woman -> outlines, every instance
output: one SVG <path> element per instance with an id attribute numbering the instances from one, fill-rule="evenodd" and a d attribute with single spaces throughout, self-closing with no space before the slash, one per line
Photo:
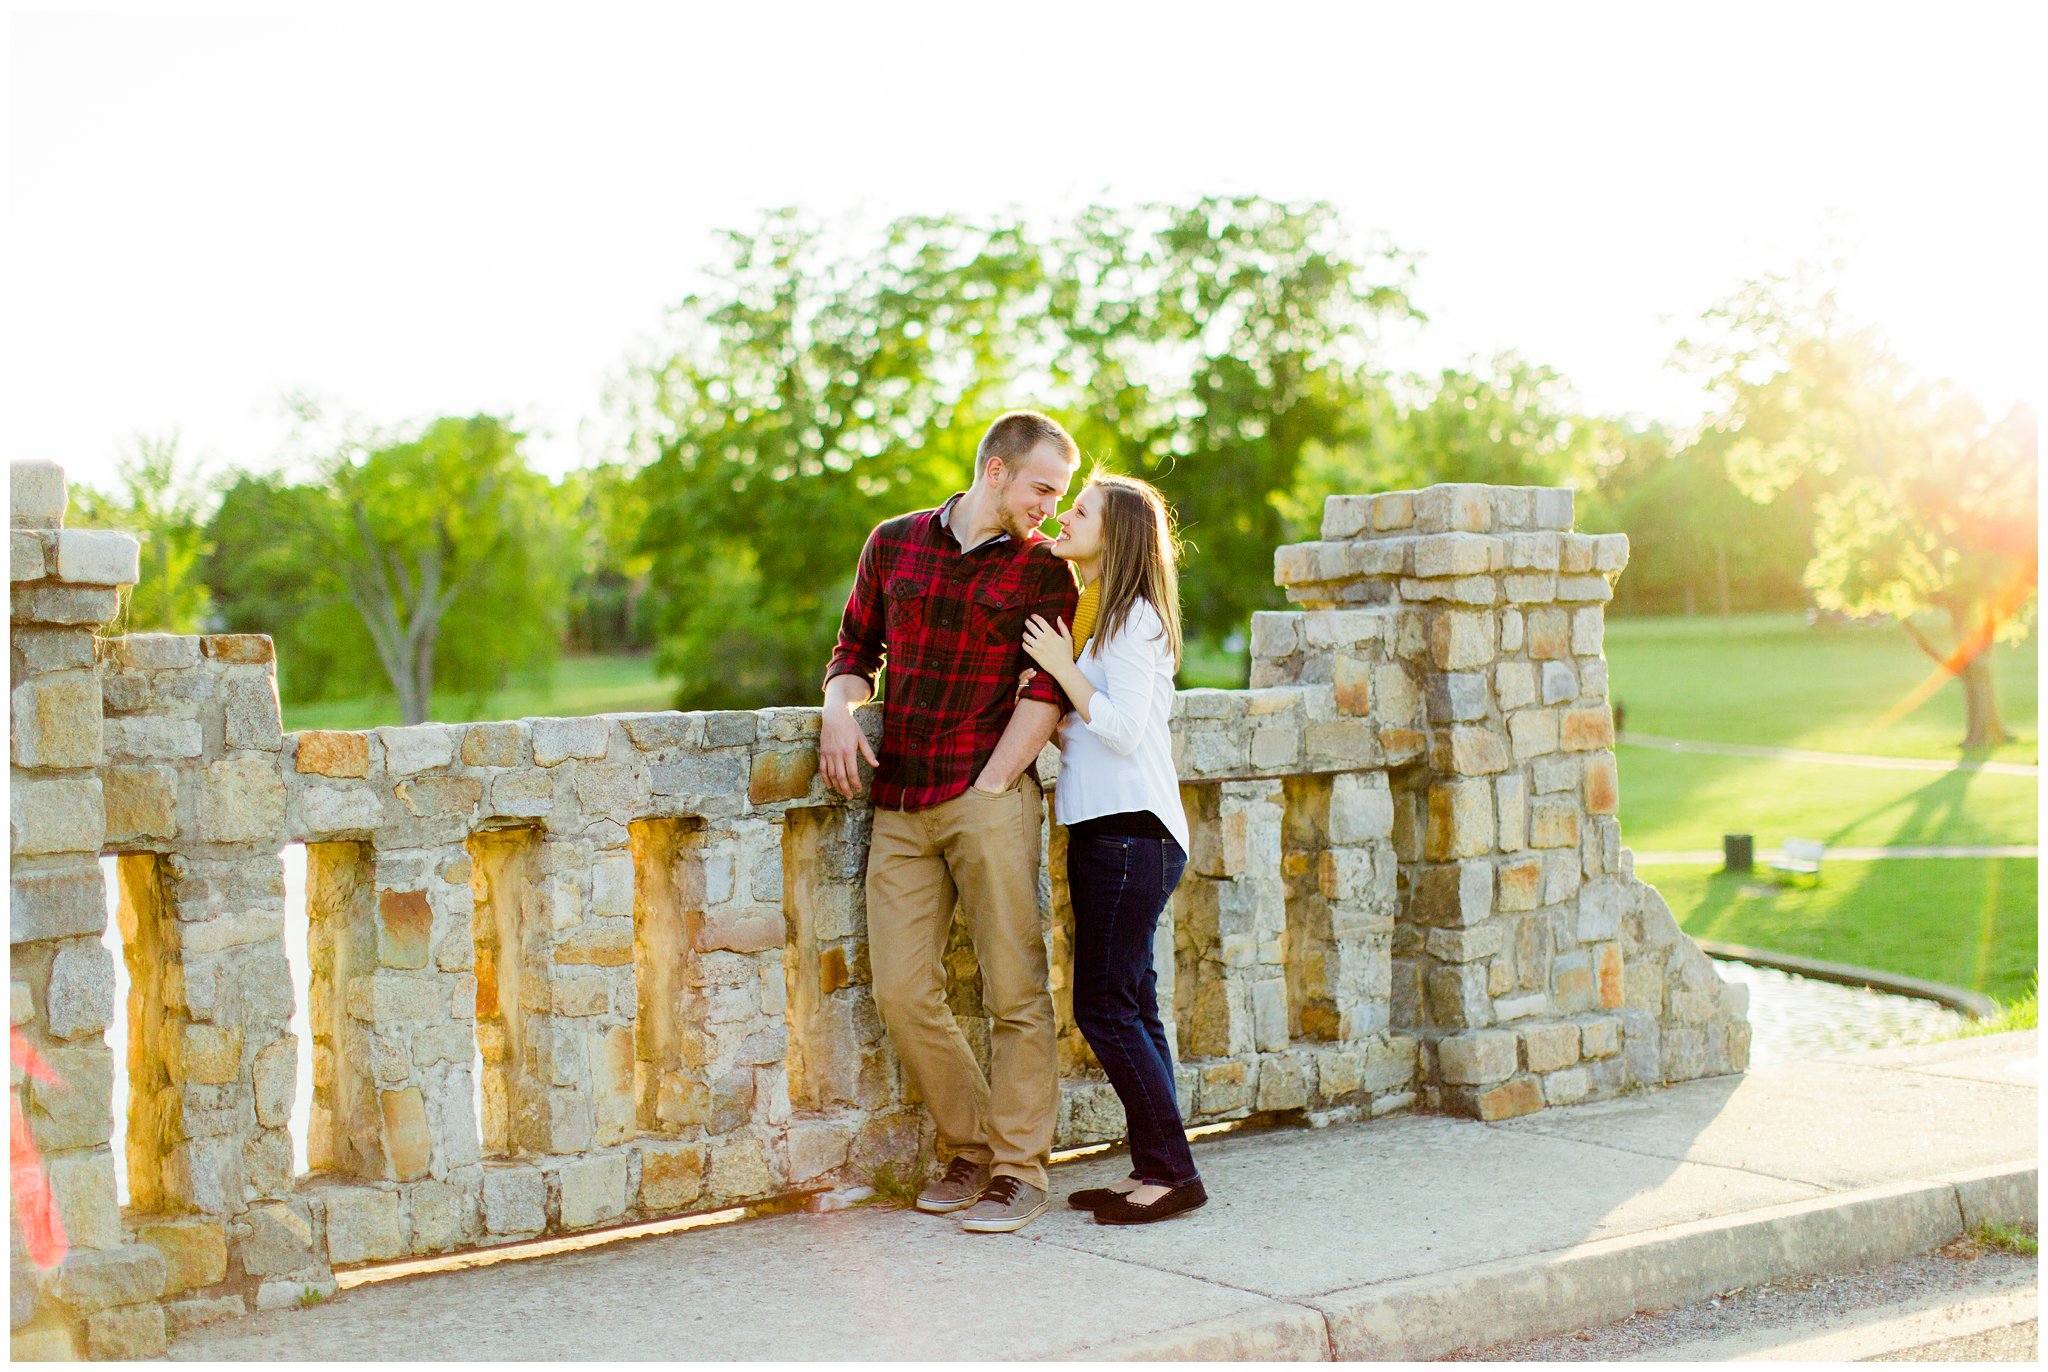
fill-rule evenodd
<path id="1" fill-rule="evenodd" d="M 1159 1017 L 1152 954 L 1155 925 L 1185 867 L 1189 833 L 1172 760 L 1168 722 L 1181 646 L 1174 540 L 1167 506 L 1155 488 L 1132 478 L 1097 473 L 1061 518 L 1053 552 L 1074 565 L 1084 585 L 1073 631 L 1032 616 L 1023 643 L 1031 659 L 1058 681 L 1074 707 L 1061 724 L 1056 816 L 1067 828 L 1068 885 L 1075 917 L 1074 1017 L 1125 1107 L 1132 1160 L 1131 1176 L 1110 1187 L 1076 1191 L 1067 1200 L 1107 1225 L 1159 1222 L 1207 1202 L 1182 1128 L 1168 1043 Z"/>

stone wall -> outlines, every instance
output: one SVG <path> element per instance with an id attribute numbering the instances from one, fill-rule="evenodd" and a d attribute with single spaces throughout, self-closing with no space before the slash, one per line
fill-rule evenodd
<path id="1" fill-rule="evenodd" d="M 15 1353 L 140 1354 L 182 1325 L 332 1290 L 334 1268 L 711 1209 L 862 1181 L 929 1148 L 930 1127 L 899 1069 L 869 995 L 863 883 L 869 811 L 827 791 L 816 772 L 817 709 L 645 714 L 282 734 L 267 638 L 96 635 L 136 565 L 126 535 L 61 530 L 63 475 L 48 464 L 14 465 L 13 1021 L 72 1089 L 22 1088 L 75 1253 L 53 1274 L 15 1260 Z M 1279 549 L 1275 571 L 1301 610 L 1254 616 L 1251 689 L 1181 691 L 1173 735 L 1193 835 L 1188 870 L 1158 933 L 1159 992 L 1191 1124 L 1282 1113 L 1323 1123 L 1419 1107 L 1494 1118 L 1744 1066 L 1748 1037 L 1740 988 L 1725 988 L 1621 850 L 1600 622 L 1627 541 L 1570 534 L 1569 491 L 1438 487 L 1330 501 L 1322 542 Z M 1122 1112 L 1071 1019 L 1069 907 L 1048 796 L 1043 894 L 1061 1048 L 1060 1146 L 1118 1138 Z M 279 850 L 305 843 L 313 1076 L 308 1175 L 292 1177 L 289 1110 L 297 1082 Z M 121 941 L 131 977 L 129 1100 L 112 1102 L 101 852 L 119 855 Z M 954 1010 L 984 1057 L 988 1033 L 971 946 L 958 928 L 948 952 Z M 132 1204 L 116 1211 L 109 1143 L 114 1109 L 126 1111 Z M 1037 764 L 1049 794 L 1057 785 L 1057 752 Z"/>

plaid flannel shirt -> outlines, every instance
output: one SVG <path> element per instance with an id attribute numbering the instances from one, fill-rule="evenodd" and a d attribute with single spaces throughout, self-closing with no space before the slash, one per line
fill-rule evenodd
<path id="1" fill-rule="evenodd" d="M 1022 647 L 1023 626 L 1031 614 L 1072 623 L 1078 593 L 1069 567 L 1050 552 L 1050 541 L 1035 530 L 1022 544 L 1003 535 L 964 553 L 943 522 L 961 497 L 957 493 L 942 508 L 907 514 L 879 525 L 865 543 L 826 677 L 857 675 L 872 681 L 887 661 L 883 736 L 870 795 L 876 806 L 908 810 L 926 809 L 963 793 L 985 765 L 1014 713 L 1017 677 L 1030 663 Z M 1021 696 L 1068 710 L 1067 698 L 1050 676 L 1040 672 Z"/>

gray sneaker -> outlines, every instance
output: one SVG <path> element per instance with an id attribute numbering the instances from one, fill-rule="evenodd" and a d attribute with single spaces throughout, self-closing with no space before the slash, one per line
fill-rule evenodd
<path id="1" fill-rule="evenodd" d="M 971 1232 L 992 1233 L 1018 1231 L 1049 1207 L 1049 1192 L 1012 1176 L 994 1177 L 979 1199 L 963 1217 L 962 1228 Z"/>
<path id="2" fill-rule="evenodd" d="M 930 1213 L 948 1213 L 969 1207 L 979 1200 L 990 1180 L 990 1165 L 978 1164 L 956 1156 L 941 1176 L 923 1188 L 915 1202 L 917 1209 Z"/>

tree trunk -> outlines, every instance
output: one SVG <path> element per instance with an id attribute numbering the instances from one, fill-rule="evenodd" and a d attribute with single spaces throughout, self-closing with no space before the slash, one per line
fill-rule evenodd
<path id="1" fill-rule="evenodd" d="M 1731 601 L 1728 556 L 1725 546 L 1716 546 L 1717 580 L 1721 616 L 1725 622 L 1731 616 Z"/>
<path id="2" fill-rule="evenodd" d="M 2012 740 L 2012 736 L 2004 727 L 1996 704 L 1991 657 L 1992 645 L 1987 634 L 1976 652 L 1963 663 L 1958 674 L 1964 694 L 1966 710 L 1966 735 L 1960 746 L 1966 751 L 1988 749 Z M 1972 644 L 1966 608 L 1951 607 L 1950 616 L 1959 654 L 1968 652 Z"/>

